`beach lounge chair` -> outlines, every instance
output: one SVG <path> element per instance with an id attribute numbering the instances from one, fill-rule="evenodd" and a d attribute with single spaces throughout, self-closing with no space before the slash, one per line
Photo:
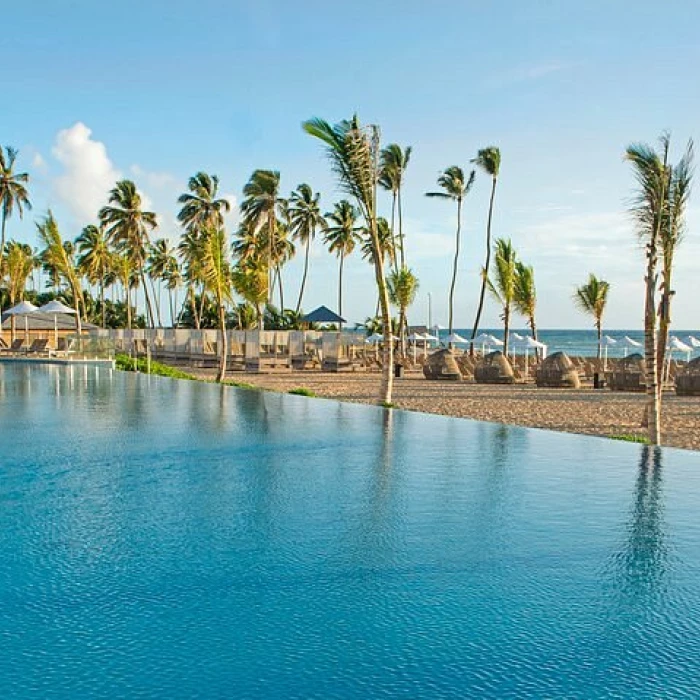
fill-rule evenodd
<path id="1" fill-rule="evenodd" d="M 8 348 L 3 348 L 2 352 L 13 354 L 19 353 L 24 345 L 24 338 L 16 338 L 11 344 Z"/>
<path id="2" fill-rule="evenodd" d="M 43 353 L 47 351 L 48 343 L 48 339 L 34 339 L 30 346 L 27 350 L 27 354 L 38 354 Z"/>

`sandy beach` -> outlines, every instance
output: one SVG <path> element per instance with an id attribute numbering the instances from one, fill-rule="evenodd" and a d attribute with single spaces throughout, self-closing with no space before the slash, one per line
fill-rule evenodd
<path id="1" fill-rule="evenodd" d="M 645 395 L 589 389 L 571 390 L 538 388 L 532 384 L 517 384 L 508 386 L 486 385 L 469 382 L 448 382 L 428 381 L 417 373 L 394 381 L 394 404 L 403 409 L 567 432 L 604 436 L 645 434 L 641 424 Z M 254 374 L 234 373 L 229 375 L 232 381 L 244 382 L 263 389 L 284 392 L 303 387 L 322 397 L 361 403 L 376 403 L 380 377 L 376 374 L 350 373 L 306 372 Z M 700 451 L 700 397 L 679 397 L 667 392 L 664 397 L 663 414 L 663 441 L 666 446 Z M 187 368 L 196 376 L 211 379 L 215 374 L 215 370 Z"/>

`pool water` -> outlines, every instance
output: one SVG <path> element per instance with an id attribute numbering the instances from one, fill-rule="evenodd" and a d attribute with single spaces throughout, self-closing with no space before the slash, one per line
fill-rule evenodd
<path id="1" fill-rule="evenodd" d="M 700 458 L 697 454 L 498 425 L 87 368 L 0 366 L 0 698 L 575 698 L 698 698 L 700 683 Z"/>

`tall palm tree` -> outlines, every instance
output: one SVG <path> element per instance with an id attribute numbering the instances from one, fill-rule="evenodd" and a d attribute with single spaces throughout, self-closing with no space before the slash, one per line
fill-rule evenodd
<path id="1" fill-rule="evenodd" d="M 99 286 L 99 291 L 101 311 L 101 324 L 104 329 L 106 325 L 105 312 L 105 298 L 104 294 L 106 278 L 112 262 L 112 254 L 103 228 L 88 224 L 82 231 L 76 240 L 77 249 L 80 254 L 78 261 L 78 267 L 85 276 L 90 284 Z"/>
<path id="2" fill-rule="evenodd" d="M 456 283 L 460 245 L 462 208 L 463 200 L 469 192 L 475 179 L 475 173 L 473 169 L 466 180 L 464 171 L 457 165 L 448 167 L 438 178 L 437 184 L 443 188 L 443 192 L 429 192 L 425 195 L 432 198 L 439 198 L 454 201 L 457 205 L 457 221 L 455 251 L 453 262 L 453 267 L 448 304 L 448 321 L 449 333 L 453 333 L 453 300 Z"/>
<path id="3" fill-rule="evenodd" d="M 41 253 L 42 259 L 45 263 L 53 267 L 57 272 L 68 284 L 72 293 L 76 319 L 76 330 L 79 335 L 82 330 L 81 319 L 85 304 L 78 269 L 72 258 L 70 247 L 66 246 L 62 238 L 56 221 L 50 209 L 47 216 L 36 224 L 39 238 L 44 247 Z"/>
<path id="4" fill-rule="evenodd" d="M 7 290 L 10 308 L 23 298 L 27 283 L 35 265 L 33 252 L 30 246 L 11 240 L 6 245 L 4 260 L 0 261 L 7 278 Z M 15 316 L 11 316 L 11 339 L 15 341 Z"/>
<path id="5" fill-rule="evenodd" d="M 662 264 L 661 276 L 662 280 L 660 289 L 661 297 L 659 319 L 659 335 L 657 351 L 657 366 L 658 380 L 660 384 L 663 370 L 671 320 L 671 303 L 675 293 L 672 288 L 672 277 L 675 252 L 683 239 L 686 227 L 685 217 L 692 184 L 693 173 L 694 147 L 692 140 L 687 143 L 685 152 L 677 164 L 670 168 L 668 175 L 667 218 L 660 230 L 660 241 Z"/>
<path id="6" fill-rule="evenodd" d="M 249 226 L 255 237 L 264 230 L 267 246 L 268 290 L 268 304 L 272 298 L 272 272 L 274 268 L 273 260 L 277 233 L 278 216 L 283 202 L 279 195 L 280 173 L 276 171 L 258 169 L 254 171 L 243 189 L 244 198 L 241 207 L 244 222 Z"/>
<path id="7" fill-rule="evenodd" d="M 392 271 L 388 279 L 389 296 L 392 304 L 398 308 L 399 312 L 399 321 L 400 353 L 402 357 L 406 357 L 406 327 L 407 309 L 414 303 L 419 287 L 419 283 L 417 277 L 409 268 L 403 267 L 397 272 Z"/>
<path id="8" fill-rule="evenodd" d="M 507 355 L 508 349 L 510 321 L 516 297 L 517 277 L 517 255 L 510 240 L 499 238 L 495 243 L 495 273 L 494 278 L 487 281 L 488 288 L 502 308 L 501 317 L 504 323 L 504 344 L 503 353 Z"/>
<path id="9" fill-rule="evenodd" d="M 391 226 L 391 234 L 394 241 L 394 247 L 399 249 L 402 269 L 406 266 L 405 257 L 405 250 L 402 223 L 402 210 L 401 193 L 404 174 L 410 160 L 412 150 L 410 146 L 403 149 L 397 144 L 389 144 L 380 152 L 380 162 L 379 185 L 392 193 Z M 399 245 L 395 241 L 395 217 L 398 212 L 398 223 Z M 398 264 L 395 258 L 394 263 L 394 271 L 398 272 Z"/>
<path id="10" fill-rule="evenodd" d="M 126 310 L 126 318 L 127 328 L 131 330 L 132 324 L 132 316 L 131 295 L 130 291 L 133 283 L 134 275 L 132 260 L 126 253 L 113 252 L 111 266 L 120 282 L 124 296 L 124 302 Z"/>
<path id="11" fill-rule="evenodd" d="M 662 134 L 660 139 L 661 151 L 657 152 L 654 148 L 646 144 L 631 144 L 626 151 L 626 159 L 631 163 L 638 186 L 633 205 L 632 212 L 640 240 L 644 243 L 646 252 L 645 299 L 644 327 L 645 333 L 645 379 L 647 398 L 645 420 L 649 430 L 649 441 L 655 445 L 661 444 L 661 403 L 662 395 L 660 377 L 666 350 L 665 339 L 670 323 L 670 303 L 673 293 L 671 287 L 673 254 L 682 235 L 685 222 L 685 213 L 692 177 L 693 148 L 690 142 L 682 159 L 675 168 L 669 164 L 670 134 Z M 660 342 L 657 326 L 657 271 L 659 249 L 663 257 L 663 281 L 660 313 L 664 344 Z"/>
<path id="12" fill-rule="evenodd" d="M 298 314 L 301 308 L 308 272 L 310 247 L 315 237 L 316 230 L 323 227 L 325 223 L 320 210 L 320 193 L 314 193 L 309 184 L 303 183 L 291 194 L 289 202 L 289 213 L 292 237 L 300 242 L 305 248 L 304 266 L 298 299 L 295 310 Z"/>
<path id="13" fill-rule="evenodd" d="M 154 241 L 150 247 L 148 253 L 148 266 L 147 271 L 152 283 L 156 304 L 156 310 L 158 318 L 159 326 L 162 326 L 160 297 L 161 285 L 174 268 L 179 272 L 179 267 L 174 249 L 170 242 L 165 238 L 161 238 Z M 156 280 L 158 283 L 158 289 L 156 293 L 155 284 Z"/>
<path id="14" fill-rule="evenodd" d="M 333 211 L 325 214 L 326 226 L 324 233 L 324 240 L 330 252 L 335 253 L 339 259 L 338 308 L 338 314 L 342 317 L 342 287 L 344 259 L 354 251 L 356 245 L 360 240 L 360 228 L 357 223 L 359 213 L 349 201 L 342 200 L 336 204 Z"/>
<path id="15" fill-rule="evenodd" d="M 16 209 L 21 219 L 24 209 L 31 210 L 31 204 L 26 186 L 29 181 L 29 173 L 18 173 L 14 171 L 18 151 L 7 145 L 4 149 L 0 146 L 0 205 L 2 216 L 0 242 L 0 259 L 2 259 L 5 247 L 6 233 L 6 223 Z"/>
<path id="16" fill-rule="evenodd" d="M 537 341 L 536 310 L 536 305 L 537 299 L 533 267 L 518 261 L 516 264 L 516 278 L 514 304 L 517 311 L 525 317 L 531 330 L 532 338 Z"/>
<path id="17" fill-rule="evenodd" d="M 487 223 L 486 236 L 486 256 L 482 276 L 482 283 L 478 305 L 470 341 L 470 355 L 475 351 L 473 341 L 477 334 L 484 303 L 486 287 L 489 277 L 491 254 L 492 249 L 491 242 L 491 233 L 493 209 L 497 183 L 500 171 L 501 159 L 500 150 L 493 145 L 478 151 L 477 156 L 471 161 L 491 177 L 492 183 Z"/>
<path id="18" fill-rule="evenodd" d="M 375 277 L 379 295 L 384 334 L 382 379 L 380 389 L 380 401 L 386 405 L 391 403 L 393 384 L 393 349 L 390 308 L 381 247 L 378 234 L 377 191 L 379 171 L 380 136 L 378 126 L 372 125 L 363 129 L 356 115 L 352 119 L 343 121 L 333 126 L 321 119 L 315 118 L 304 122 L 303 127 L 306 133 L 320 140 L 323 144 L 339 183 L 343 190 L 354 198 L 365 221 L 365 226 L 372 241 Z"/>
<path id="19" fill-rule="evenodd" d="M 212 294 L 218 310 L 219 329 L 221 334 L 220 357 L 220 364 L 216 379 L 217 382 L 223 382 L 225 378 L 228 349 L 228 342 L 226 324 L 226 304 L 232 301 L 233 288 L 230 263 L 228 257 L 228 247 L 224 228 L 220 227 L 207 232 L 203 254 L 203 271 L 206 287 Z"/>
<path id="20" fill-rule="evenodd" d="M 149 231 L 155 229 L 157 225 L 156 213 L 142 210 L 142 199 L 133 182 L 128 180 L 120 180 L 110 192 L 108 205 L 102 208 L 99 213 L 100 222 L 105 228 L 109 242 L 118 249 L 127 253 L 131 259 L 134 270 L 138 277 L 143 288 L 147 312 L 152 328 L 155 324 L 153 311 L 145 277 L 145 269 L 149 239 Z"/>
<path id="21" fill-rule="evenodd" d="M 573 298 L 576 306 L 583 312 L 593 317 L 595 326 L 597 331 L 598 343 L 597 356 L 599 360 L 602 355 L 602 326 L 603 318 L 610 288 L 609 282 L 598 278 L 591 272 L 587 283 L 576 288 Z"/>

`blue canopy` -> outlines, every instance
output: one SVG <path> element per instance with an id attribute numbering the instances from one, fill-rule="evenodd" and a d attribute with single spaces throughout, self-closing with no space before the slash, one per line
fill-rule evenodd
<path id="1" fill-rule="evenodd" d="M 325 306 L 321 306 L 303 317 L 301 322 L 312 323 L 344 323 L 347 321 Z"/>

